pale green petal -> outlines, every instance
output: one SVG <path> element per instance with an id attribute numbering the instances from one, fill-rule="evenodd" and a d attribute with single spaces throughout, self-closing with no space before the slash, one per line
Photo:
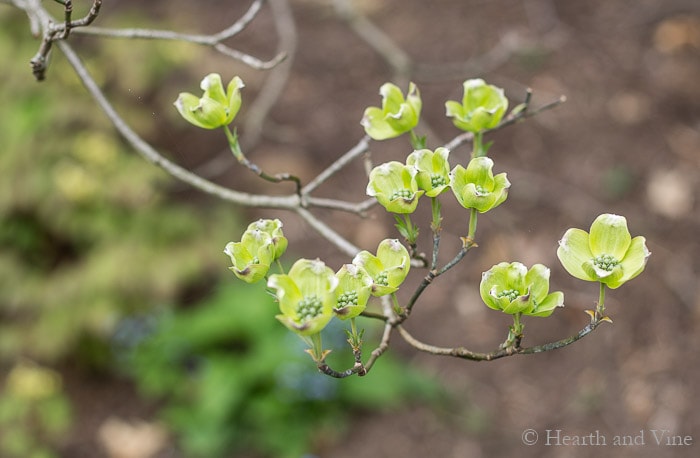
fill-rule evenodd
<path id="1" fill-rule="evenodd" d="M 416 117 L 416 124 L 417 124 L 422 108 L 422 102 L 421 98 L 420 93 L 417 86 L 412 82 L 410 82 L 408 91 L 406 101 L 410 106 L 413 112 Z"/>
<path id="2" fill-rule="evenodd" d="M 275 294 L 279 302 L 280 310 L 284 315 L 296 318 L 296 310 L 298 302 L 303 299 L 301 292 L 295 282 L 289 275 L 281 274 L 274 274 L 269 277 L 267 285 L 271 289 L 275 290 Z"/>
<path id="3" fill-rule="evenodd" d="M 564 294 L 559 291 L 549 294 L 545 299 L 545 300 L 537 304 L 535 309 L 527 313 L 529 316 L 546 317 L 550 316 L 557 307 L 564 307 Z"/>
<path id="4" fill-rule="evenodd" d="M 505 307 L 501 308 L 503 312 L 508 314 L 525 313 L 529 312 L 532 308 L 533 304 L 530 298 L 525 294 L 508 303 Z"/>
<path id="5" fill-rule="evenodd" d="M 400 109 L 401 104 L 403 104 L 405 100 L 403 94 L 399 88 L 392 83 L 385 83 L 380 88 L 379 92 L 383 99 L 382 102 L 382 111 L 386 114 L 397 114 Z"/>
<path id="6" fill-rule="evenodd" d="M 463 106 L 459 103 L 455 101 L 450 100 L 450 101 L 445 102 L 446 114 L 447 117 L 453 117 L 456 119 L 463 119 L 464 115 L 464 110 Z"/>
<path id="7" fill-rule="evenodd" d="M 631 280 L 640 274 L 645 268 L 647 260 L 651 253 L 646 246 L 646 239 L 641 236 L 637 236 L 632 240 L 629 248 L 620 265 L 624 273 L 622 280 L 624 282 Z"/>
<path id="8" fill-rule="evenodd" d="M 221 77 L 218 73 L 211 73 L 204 77 L 200 84 L 201 89 L 204 91 L 203 97 L 211 98 L 213 100 L 224 106 L 228 106 L 228 100 L 225 93 Z"/>
<path id="9" fill-rule="evenodd" d="M 381 273 L 384 269 L 384 267 L 379 259 L 366 250 L 363 250 L 354 257 L 352 263 L 363 268 L 368 272 L 371 277 L 375 277 Z"/>
<path id="10" fill-rule="evenodd" d="M 598 281 L 607 285 L 612 289 L 619 287 L 624 281 L 622 281 L 624 272 L 620 264 L 610 270 L 606 270 L 601 268 L 592 261 L 585 261 L 582 268 L 590 278 L 593 281 Z"/>
<path id="11" fill-rule="evenodd" d="M 386 239 L 379 243 L 377 251 L 377 257 L 385 268 L 398 266 L 406 269 L 406 274 L 410 267 L 410 256 L 407 249 L 402 245 L 398 239 Z"/>
<path id="12" fill-rule="evenodd" d="M 240 108 L 242 101 L 240 91 L 245 85 L 239 76 L 235 76 L 228 85 L 226 94 L 227 100 L 228 114 L 226 123 L 227 125 L 231 123 L 237 114 Z"/>
<path id="13" fill-rule="evenodd" d="M 501 273 L 492 269 L 482 273 L 482 278 L 480 284 L 480 294 L 484 303 L 489 307 L 496 310 L 500 310 L 503 309 L 495 294 L 492 294 L 492 289 L 497 288 L 497 285 L 500 283 Z"/>
<path id="14" fill-rule="evenodd" d="M 557 251 L 557 255 L 564 268 L 573 276 L 582 280 L 591 281 L 596 281 L 596 278 L 589 276 L 584 270 L 582 265 L 586 262 L 590 262 L 593 258 L 589 245 L 589 234 L 580 229 L 573 228 L 566 231 L 559 243 L 559 247 Z"/>
<path id="15" fill-rule="evenodd" d="M 320 260 L 298 259 L 288 272 L 288 276 L 292 278 L 298 287 L 304 297 L 316 295 L 315 296 L 322 298 L 337 286 L 337 280 L 333 271 Z"/>
<path id="16" fill-rule="evenodd" d="M 492 169 L 495 163 L 489 157 L 481 157 L 473 158 L 469 163 L 466 170 L 466 181 L 481 186 L 485 190 L 490 192 L 493 191 L 495 183 Z"/>
<path id="17" fill-rule="evenodd" d="M 550 269 L 541 264 L 534 264 L 525 276 L 525 284 L 529 289 L 533 301 L 536 303 L 542 302 L 547 297 L 549 290 Z"/>
<path id="18" fill-rule="evenodd" d="M 303 336 L 310 336 L 318 333 L 322 331 L 332 318 L 332 314 L 323 314 L 312 319 L 302 322 L 298 322 L 292 317 L 285 315 L 277 315 L 276 318 L 291 331 Z"/>
<path id="19" fill-rule="evenodd" d="M 428 149 L 414 150 L 406 159 L 406 165 L 411 165 L 420 171 L 424 171 L 427 172 L 432 171 L 432 164 L 433 152 Z"/>
<path id="20" fill-rule="evenodd" d="M 604 214 L 597 217 L 592 224 L 590 231 L 590 249 L 594 256 L 597 256 L 605 254 L 613 256 L 617 261 L 622 260 L 630 245 L 631 241 L 631 237 L 625 217 L 611 214 Z"/>
<path id="21" fill-rule="evenodd" d="M 368 107 L 365 111 L 361 123 L 367 133 L 373 140 L 383 140 L 393 138 L 402 134 L 398 132 L 386 121 L 384 113 L 380 108 L 374 107 Z"/>

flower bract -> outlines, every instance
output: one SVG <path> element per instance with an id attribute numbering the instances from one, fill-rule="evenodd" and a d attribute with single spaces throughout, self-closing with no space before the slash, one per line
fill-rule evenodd
<path id="1" fill-rule="evenodd" d="M 418 189 L 418 185 L 415 176 L 418 170 L 413 167 L 407 166 L 397 161 L 392 161 L 375 167 L 370 173 L 369 182 L 366 191 L 367 195 L 375 197 L 380 204 L 388 211 L 393 213 L 402 214 L 410 213 L 414 212 L 417 206 L 419 197 L 423 195 L 424 191 Z"/>
<path id="2" fill-rule="evenodd" d="M 543 317 L 550 316 L 555 308 L 563 306 L 564 296 L 562 292 L 549 293 L 549 284 L 550 270 L 542 264 L 535 264 L 528 270 L 526 266 L 519 262 L 508 263 L 502 262 L 483 273 L 480 285 L 480 292 L 482 299 L 487 306 L 493 309 L 502 311 L 508 314 L 519 314 Z"/>
<path id="3" fill-rule="evenodd" d="M 319 260 L 298 259 L 287 274 L 279 274 L 271 275 L 268 281 L 268 287 L 274 290 L 279 303 L 281 314 L 275 317 L 292 331 L 303 336 L 308 336 L 319 333 L 326 326 L 333 316 L 333 308 L 335 304 L 335 296 L 334 292 L 338 284 L 338 280 L 332 270 Z"/>
<path id="4" fill-rule="evenodd" d="M 196 126 L 207 129 L 214 129 L 225 126 L 231 123 L 238 112 L 241 105 L 240 89 L 244 87 L 243 81 L 237 76 L 232 79 L 225 90 L 220 75 L 212 72 L 202 80 L 200 87 L 204 92 L 201 98 L 186 92 L 180 93 L 174 104 L 178 111 L 184 119 Z"/>
<path id="5" fill-rule="evenodd" d="M 412 130 L 418 123 L 422 106 L 419 90 L 414 83 L 410 83 L 406 98 L 397 86 L 391 83 L 386 83 L 380 87 L 380 94 L 382 98 L 382 107 L 368 107 L 365 111 L 361 123 L 368 135 L 375 140 L 382 140 L 397 137 Z"/>
<path id="6" fill-rule="evenodd" d="M 445 102 L 446 116 L 451 117 L 456 127 L 469 132 L 477 133 L 496 127 L 504 116 L 508 106 L 508 100 L 505 96 L 503 89 L 487 84 L 481 79 L 471 79 L 463 82 L 464 93 L 462 102 L 450 101 Z"/>
<path id="7" fill-rule="evenodd" d="M 450 185 L 450 167 L 448 162 L 449 150 L 443 147 L 439 147 L 434 152 L 427 149 L 416 150 L 407 157 L 406 165 L 415 167 L 417 171 L 416 176 L 416 181 L 419 188 L 425 191 L 425 195 L 431 197 L 435 197 L 445 191 Z"/>
<path id="8" fill-rule="evenodd" d="M 407 249 L 400 243 L 398 239 L 385 239 L 379 244 L 376 257 L 367 251 L 362 251 L 353 259 L 352 263 L 365 269 L 372 279 L 371 294 L 375 296 L 383 296 L 395 292 L 405 279 L 410 269 L 410 256 Z"/>
<path id="9" fill-rule="evenodd" d="M 494 163 L 489 157 L 476 157 L 471 160 L 466 169 L 458 164 L 450 173 L 452 190 L 460 204 L 466 208 L 474 208 L 482 213 L 496 207 L 505 201 L 510 184 L 505 172 L 494 176 L 492 170 Z"/>
<path id="10" fill-rule="evenodd" d="M 573 276 L 583 280 L 600 282 L 613 289 L 638 276 L 644 269 L 650 253 L 646 246 L 646 239 L 641 236 L 632 238 L 627 226 L 626 217 L 612 214 L 602 214 L 595 219 L 590 228 L 590 233 L 574 228 L 567 230 L 560 241 L 557 256 L 566 270 Z"/>
<path id="11" fill-rule="evenodd" d="M 247 230 L 243 235 L 240 242 L 229 242 L 224 249 L 224 253 L 230 256 L 233 266 L 228 268 L 240 279 L 248 283 L 253 283 L 262 279 L 267 273 L 274 258 L 274 246 L 271 238 L 268 233 L 258 230 Z"/>

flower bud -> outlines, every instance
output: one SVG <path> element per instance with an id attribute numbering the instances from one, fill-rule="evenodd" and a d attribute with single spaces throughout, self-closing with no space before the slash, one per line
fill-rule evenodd
<path id="1" fill-rule="evenodd" d="M 240 89 L 244 87 L 242 80 L 237 76 L 232 79 L 225 92 L 220 74 L 213 73 L 206 76 L 199 85 L 205 94 L 200 98 L 190 93 L 181 92 L 174 104 L 183 118 L 192 124 L 205 129 L 214 129 L 228 125 L 232 122 L 239 110 L 241 103 Z"/>

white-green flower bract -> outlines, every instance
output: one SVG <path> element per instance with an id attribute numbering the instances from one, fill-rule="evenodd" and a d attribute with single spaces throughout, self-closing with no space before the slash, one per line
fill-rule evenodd
<path id="1" fill-rule="evenodd" d="M 275 317 L 292 331 L 303 336 L 308 336 L 319 333 L 326 326 L 333 316 L 333 308 L 335 304 L 335 296 L 334 292 L 338 284 L 338 280 L 333 271 L 320 260 L 298 259 L 287 274 L 279 274 L 271 275 L 268 281 L 268 287 L 274 290 L 279 303 L 281 314 Z"/>
<path id="2" fill-rule="evenodd" d="M 646 239 L 641 236 L 632 238 L 627 226 L 626 217 L 612 214 L 602 214 L 595 219 L 590 228 L 590 233 L 574 228 L 567 230 L 560 241 L 557 256 L 566 270 L 573 276 L 582 280 L 601 282 L 610 288 L 615 289 L 637 276 L 644 270 L 647 260 L 651 253 L 646 246 Z"/>
<path id="3" fill-rule="evenodd" d="M 508 263 L 502 262 L 483 273 L 480 285 L 480 292 L 482 299 L 487 306 L 493 309 L 502 311 L 508 314 L 519 314 L 542 317 L 550 316 L 555 308 L 563 306 L 564 296 L 562 292 L 549 293 L 549 284 L 550 270 L 542 264 L 535 264 L 528 270 L 526 266 L 519 262 Z"/>
<path id="4" fill-rule="evenodd" d="M 380 87 L 380 94 L 382 98 L 382 107 L 368 107 L 365 111 L 361 123 L 368 135 L 375 140 L 382 140 L 397 137 L 412 130 L 418 123 L 422 106 L 419 90 L 414 83 L 410 83 L 406 98 L 397 86 L 391 83 L 386 83 Z"/>
<path id="5" fill-rule="evenodd" d="M 225 90 L 220 75 L 212 72 L 202 80 L 200 86 L 204 93 L 201 98 L 186 92 L 180 93 L 174 104 L 178 111 L 184 119 L 196 126 L 207 129 L 214 129 L 229 125 L 238 113 L 242 102 L 239 90 L 245 86 L 242 80 L 237 76 L 232 79 Z"/>

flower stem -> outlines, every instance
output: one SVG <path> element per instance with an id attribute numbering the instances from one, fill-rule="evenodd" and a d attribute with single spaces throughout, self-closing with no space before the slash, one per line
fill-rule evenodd
<path id="1" fill-rule="evenodd" d="M 477 226 L 477 220 L 478 212 L 475 208 L 471 208 L 470 214 L 469 225 L 468 239 L 473 241 L 475 237 L 475 234 Z"/>
<path id="2" fill-rule="evenodd" d="M 436 196 L 431 198 L 432 220 L 431 227 L 433 234 L 433 252 L 432 257 L 431 270 L 435 269 L 437 265 L 440 237 L 442 216 L 441 218 L 441 204 Z"/>
<path id="3" fill-rule="evenodd" d="M 410 142 L 412 146 L 415 150 L 423 149 L 426 148 L 426 137 L 419 137 L 412 128 L 409 133 L 410 135 Z"/>
<path id="4" fill-rule="evenodd" d="M 473 145 L 472 158 L 480 157 L 486 155 L 483 146 L 483 132 L 475 132 L 473 138 Z"/>
<path id="5" fill-rule="evenodd" d="M 599 299 L 597 304 L 596 311 L 599 316 L 599 317 L 603 317 L 605 312 L 605 307 L 604 303 L 605 299 L 605 284 L 601 282 L 600 284 Z"/>
<path id="6" fill-rule="evenodd" d="M 320 332 L 310 336 L 310 340 L 313 347 L 310 349 L 310 353 L 315 362 L 322 362 L 325 356 L 323 351 L 321 334 Z"/>

